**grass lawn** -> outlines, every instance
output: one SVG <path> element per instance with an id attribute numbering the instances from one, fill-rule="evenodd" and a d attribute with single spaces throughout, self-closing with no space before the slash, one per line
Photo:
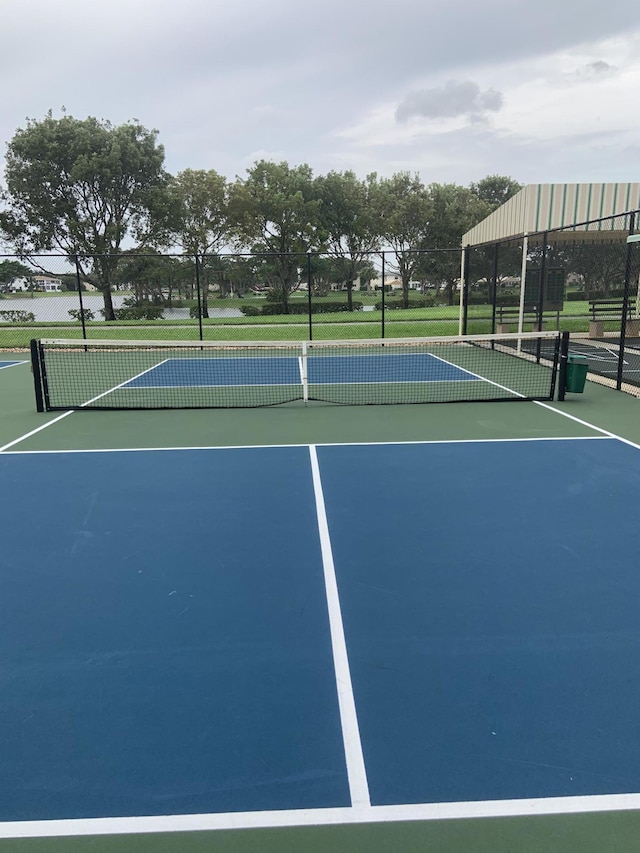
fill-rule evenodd
<path id="1" fill-rule="evenodd" d="M 204 338 L 223 340 L 302 340 L 310 337 L 308 318 L 303 314 L 203 319 Z M 426 308 L 394 309 L 384 312 L 385 337 L 419 337 L 458 334 L 459 305 Z M 197 320 L 180 320 L 93 322 L 87 323 L 87 336 L 91 338 L 159 340 L 199 339 L 199 326 Z M 368 311 L 342 312 L 312 315 L 312 337 L 317 339 L 380 338 L 383 318 L 381 310 Z M 82 329 L 78 322 L 0 323 L 0 348 L 28 348 L 31 338 L 82 338 Z M 588 301 L 566 302 L 559 318 L 559 329 L 572 332 L 587 331 L 589 323 Z M 471 305 L 468 311 L 467 333 L 482 334 L 491 332 L 490 305 Z M 210 307 L 240 307 L 245 301 L 236 299 L 211 300 Z M 546 329 L 557 328 L 557 314 L 545 314 Z M 605 322 L 607 332 L 619 329 L 619 319 Z M 509 317 L 511 328 L 515 331 L 517 318 Z M 264 300 L 253 298 L 251 303 L 264 304 Z M 378 297 L 368 296 L 369 303 L 373 303 Z M 526 323 L 525 330 L 532 329 L 531 323 Z"/>

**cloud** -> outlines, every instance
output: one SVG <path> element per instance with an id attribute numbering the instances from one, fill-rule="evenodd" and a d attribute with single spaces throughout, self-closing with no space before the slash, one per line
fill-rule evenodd
<path id="1" fill-rule="evenodd" d="M 618 71 L 617 67 L 603 60 L 597 60 L 588 63 L 578 68 L 575 74 L 578 78 L 592 80 L 595 78 L 601 79 L 605 77 L 609 77 L 615 75 Z"/>
<path id="2" fill-rule="evenodd" d="M 483 92 L 476 83 L 469 81 L 460 82 L 449 81 L 442 86 L 410 92 L 398 106 L 395 113 L 396 120 L 403 123 L 414 117 L 433 119 L 466 117 L 475 122 L 482 120 L 487 112 L 501 110 L 504 98 L 501 92 L 490 88 Z"/>

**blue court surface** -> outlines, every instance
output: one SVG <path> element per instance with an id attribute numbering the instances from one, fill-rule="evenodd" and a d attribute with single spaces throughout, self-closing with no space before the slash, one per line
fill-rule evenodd
<path id="1" fill-rule="evenodd" d="M 640 629 L 636 531 L 640 470 L 639 450 L 613 438 L 170 450 L 4 453 L 0 456 L 2 539 L 0 738 L 0 821 L 14 821 L 318 809 L 348 809 L 615 794 L 640 792 Z"/>
<path id="2" fill-rule="evenodd" d="M 181 387 L 258 385 L 299 385 L 302 381 L 302 363 L 299 357 L 281 356 L 283 357 L 197 358 L 168 359 L 126 383 L 122 387 Z M 477 381 L 480 377 L 429 353 L 393 354 L 394 353 L 351 356 L 316 356 L 307 360 L 308 380 L 310 384 L 375 383 Z"/>
<path id="3" fill-rule="evenodd" d="M 0 369 L 8 368 L 25 362 L 20 361 L 16 361 L 0 360 Z"/>

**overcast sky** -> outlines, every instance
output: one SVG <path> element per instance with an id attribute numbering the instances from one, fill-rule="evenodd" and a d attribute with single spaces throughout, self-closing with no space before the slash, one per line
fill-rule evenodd
<path id="1" fill-rule="evenodd" d="M 292 166 L 307 162 L 316 174 L 351 169 L 363 178 L 368 173 L 418 172 L 425 182 L 468 184 L 490 174 L 508 175 L 523 183 L 640 180 L 640 3 L 636 0 L 538 0 L 536 4 L 519 0 L 316 0 L 75 0 L 2 0 L 0 7 L 2 94 L 0 101 L 0 141 L 5 145 L 27 118 L 42 119 L 50 107 L 58 117 L 62 107 L 77 119 L 92 115 L 118 124 L 133 118 L 158 131 L 170 173 L 186 168 L 212 168 L 232 179 L 258 159 L 287 160 Z"/>

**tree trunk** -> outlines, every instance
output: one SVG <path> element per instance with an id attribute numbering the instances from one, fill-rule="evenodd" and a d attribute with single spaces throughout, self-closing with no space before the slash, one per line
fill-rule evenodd
<path id="1" fill-rule="evenodd" d="M 347 289 L 347 307 L 349 312 L 353 312 L 353 297 L 352 293 L 353 287 L 353 281 L 349 279 L 346 283 Z"/>
<path id="2" fill-rule="evenodd" d="M 402 300 L 403 308 L 409 308 L 409 291 L 410 277 L 406 271 L 402 275 Z"/>
<path id="3" fill-rule="evenodd" d="M 108 285 L 102 289 L 104 305 L 104 315 L 106 321 L 112 321 L 116 319 L 112 298 L 111 290 L 109 285 Z"/>
<path id="4" fill-rule="evenodd" d="M 205 268 L 203 270 L 203 274 L 201 277 L 201 315 L 203 319 L 209 319 L 208 307 L 209 285 L 208 274 Z"/>
<path id="5" fill-rule="evenodd" d="M 454 298 L 455 286 L 456 282 L 452 280 L 448 280 L 446 284 L 447 292 L 447 303 L 450 307 L 454 305 Z"/>

